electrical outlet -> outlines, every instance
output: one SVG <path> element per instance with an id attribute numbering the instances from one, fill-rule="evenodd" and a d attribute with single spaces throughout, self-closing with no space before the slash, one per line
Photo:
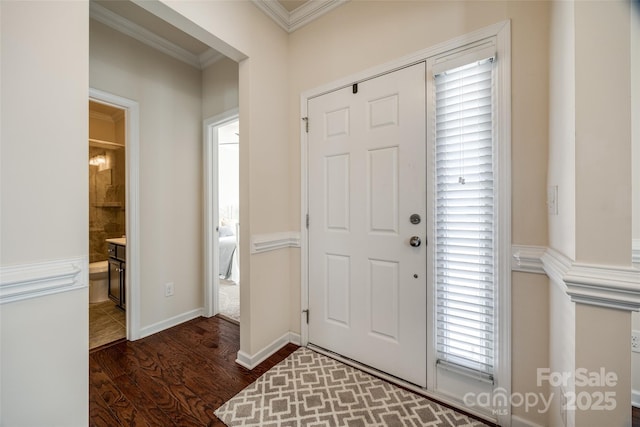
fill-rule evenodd
<path id="1" fill-rule="evenodd" d="M 638 330 L 633 330 L 632 333 L 631 342 L 631 346 L 632 352 L 635 352 L 640 353 L 640 331 Z"/>
<path id="2" fill-rule="evenodd" d="M 165 284 L 165 297 L 169 297 L 174 295 L 174 283 L 170 282 L 170 283 Z"/>

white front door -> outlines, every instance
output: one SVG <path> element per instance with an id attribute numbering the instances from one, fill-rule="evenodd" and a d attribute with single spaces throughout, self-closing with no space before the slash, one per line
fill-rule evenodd
<path id="1" fill-rule="evenodd" d="M 426 337 L 427 333 L 426 298 L 426 184 L 425 63 L 415 65 L 359 83 L 356 88 L 347 87 L 309 100 L 309 168 L 309 342 L 420 386 L 426 387 Z"/>

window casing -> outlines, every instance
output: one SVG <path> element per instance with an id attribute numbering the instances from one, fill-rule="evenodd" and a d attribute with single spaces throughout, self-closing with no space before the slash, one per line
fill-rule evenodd
<path id="1" fill-rule="evenodd" d="M 444 363 L 475 371 L 489 379 L 493 380 L 495 321 L 494 228 L 495 216 L 493 167 L 493 56 L 445 71 L 434 76 L 435 92 L 435 115 L 436 239 L 435 243 L 436 343 L 438 363 Z"/>
<path id="2" fill-rule="evenodd" d="M 429 215 L 427 261 L 430 270 L 428 276 L 428 294 L 430 298 L 428 318 L 432 320 L 428 340 L 428 388 L 445 400 L 462 403 L 468 411 L 492 418 L 501 425 L 509 425 L 511 417 L 510 396 L 511 391 L 510 296 L 511 265 L 510 108 L 510 25 L 506 21 L 493 35 L 469 36 L 449 43 L 427 58 L 427 150 L 428 154 L 427 201 Z M 452 97 L 454 91 L 461 91 L 460 103 Z M 474 401 L 472 396 L 485 396 L 485 402 Z"/>

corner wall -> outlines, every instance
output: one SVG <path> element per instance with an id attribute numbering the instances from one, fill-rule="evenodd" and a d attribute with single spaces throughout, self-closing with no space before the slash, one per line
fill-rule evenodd
<path id="1" fill-rule="evenodd" d="M 629 309 L 636 301 L 631 285 L 624 296 L 617 296 L 616 291 L 634 282 L 637 275 L 631 268 L 632 207 L 631 186 L 631 131 L 629 2 L 620 1 L 602 2 L 555 1 L 551 5 L 551 46 L 550 77 L 549 186 L 558 185 L 558 215 L 550 215 L 549 238 L 551 248 L 559 251 L 552 257 L 564 263 L 561 280 L 553 283 L 551 297 L 550 359 L 552 371 L 576 376 L 576 370 L 585 369 L 598 375 L 601 368 L 616 375 L 619 380 L 613 385 L 603 388 L 591 385 L 583 386 L 572 381 L 561 390 L 584 399 L 576 403 L 576 409 L 564 413 L 556 400 L 549 420 L 551 425 L 627 425 L 631 424 L 630 411 L 631 368 L 630 343 L 631 318 Z M 615 404 L 603 411 L 580 402 L 603 391 L 614 395 Z M 599 297 L 589 296 L 589 290 L 598 289 Z M 561 389 L 551 389 L 558 397 Z"/>
<path id="2" fill-rule="evenodd" d="M 35 265 L 54 260 L 84 259 L 85 269 L 88 253 L 88 98 L 88 2 L 17 2 L 1 1 L 0 5 L 1 122 L 0 190 L 1 202 L 0 232 L 1 240 L 0 264 L 3 269 L 14 266 Z M 88 422 L 88 309 L 87 274 L 86 270 L 75 288 L 66 292 L 3 303 L 0 309 L 0 426 L 86 426 Z"/>
<path id="3" fill-rule="evenodd" d="M 287 97 L 288 65 L 288 34 L 250 2 L 141 2 L 140 6 L 155 13 L 167 21 L 193 35 L 206 33 L 205 38 L 238 62 L 240 137 L 240 197 L 241 223 L 240 264 L 242 283 L 240 291 L 241 309 L 241 352 L 252 357 L 289 332 L 290 312 L 289 300 L 290 294 L 289 260 L 292 249 L 286 248 L 259 254 L 251 254 L 250 249 L 251 238 L 265 234 L 290 231 L 294 229 L 290 222 L 291 196 L 289 192 L 290 178 L 289 150 L 287 129 L 288 111 Z"/>

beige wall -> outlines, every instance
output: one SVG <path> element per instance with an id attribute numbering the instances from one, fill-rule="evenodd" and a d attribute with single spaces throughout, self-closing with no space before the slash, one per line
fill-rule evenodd
<path id="1" fill-rule="evenodd" d="M 632 235 L 633 239 L 640 244 L 640 79 L 632 77 L 631 81 L 632 131 L 632 149 L 633 153 L 632 168 L 632 192 L 633 214 L 632 223 L 633 231 Z M 640 5 L 636 4 L 632 9 L 631 18 L 631 40 L 630 44 L 631 58 L 631 76 L 638 76 L 640 73 Z M 636 395 L 637 402 L 640 403 L 640 353 L 632 353 L 632 374 L 633 376 L 632 387 Z M 632 314 L 632 329 L 640 332 L 640 313 L 636 312 Z"/>
<path id="2" fill-rule="evenodd" d="M 201 71 L 165 55 L 113 30 L 98 22 L 90 20 L 90 87 L 137 101 L 140 107 L 139 185 L 140 203 L 140 323 L 141 329 L 203 306 L 202 214 L 202 100 Z M 164 284 L 174 282 L 175 294 L 170 298 L 164 297 Z"/>
<path id="3" fill-rule="evenodd" d="M 550 366 L 548 361 L 549 349 L 549 326 L 554 319 L 549 318 L 549 281 L 547 276 L 522 273 L 512 273 L 512 321 L 511 325 L 512 351 L 512 392 L 524 393 L 531 392 L 547 397 L 550 391 L 547 383 L 537 386 L 537 369 Z M 541 403 L 527 412 L 521 407 L 513 407 L 513 414 L 542 426 L 548 425 L 548 413 L 544 412 L 544 405 Z"/>
<path id="4" fill-rule="evenodd" d="M 87 73 L 88 2 L 15 2 L 1 1 L 0 5 L 1 57 L 1 147 L 0 170 L 1 200 L 0 233 L 2 240 L 0 263 L 3 267 L 87 256 L 88 250 L 88 132 Z M 86 426 L 88 422 L 88 311 L 88 291 L 84 288 L 50 296 L 3 304 L 0 308 L 0 425 L 7 426 Z"/>
<path id="5" fill-rule="evenodd" d="M 202 100 L 203 120 L 217 115 L 238 107 L 238 92 L 239 88 L 238 75 L 238 63 L 228 58 L 223 58 L 202 71 Z"/>
<path id="6" fill-rule="evenodd" d="M 575 2 L 575 73 L 576 90 L 575 94 L 576 164 L 576 261 L 623 266 L 631 266 L 631 169 L 630 56 L 630 3 L 623 1 L 608 2 Z"/>
<path id="7" fill-rule="evenodd" d="M 632 168 L 633 184 L 632 188 L 633 192 L 633 239 L 640 239 L 640 79 L 633 77 L 640 75 L 640 5 L 636 2 L 632 8 L 630 30 L 631 82 L 631 109 L 632 131 L 632 147 L 633 153 Z"/>
<path id="8" fill-rule="evenodd" d="M 289 190 L 292 195 L 291 222 L 297 230 L 300 226 L 300 93 L 429 47 L 489 25 L 508 19 L 512 21 L 512 149 L 513 243 L 547 246 L 547 219 L 545 203 L 548 126 L 548 27 L 549 5 L 544 2 L 419 2 L 412 1 L 375 2 L 351 1 L 290 35 L 289 126 L 289 155 L 291 170 Z M 513 277 L 513 375 L 513 392 L 542 392 L 536 386 L 536 368 L 548 366 L 548 324 L 544 314 L 548 312 L 548 278 L 517 272 Z M 299 252 L 291 255 L 291 311 L 290 330 L 300 331 L 300 269 Z M 523 408 L 515 408 L 514 413 L 534 422 L 545 424 L 547 414 L 523 413 Z"/>

